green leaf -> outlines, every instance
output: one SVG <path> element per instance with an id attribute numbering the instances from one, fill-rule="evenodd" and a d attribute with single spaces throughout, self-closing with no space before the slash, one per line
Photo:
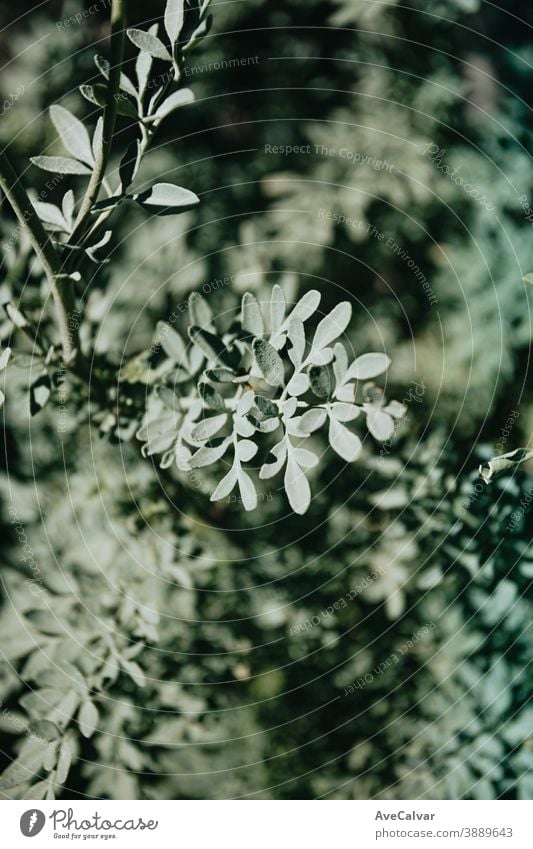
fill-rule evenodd
<path id="1" fill-rule="evenodd" d="M 57 173 L 67 175 L 86 175 L 91 173 L 91 169 L 77 160 L 65 157 L 51 156 L 37 156 L 35 157 L 30 157 L 30 161 L 37 167 L 49 172 Z"/>
<path id="2" fill-rule="evenodd" d="M 250 476 L 241 467 L 237 472 L 237 480 L 240 494 L 245 511 L 250 511 L 256 508 L 257 504 L 257 493 L 253 482 Z"/>
<path id="3" fill-rule="evenodd" d="M 394 419 L 388 414 L 377 408 L 365 407 L 367 427 L 374 438 L 380 441 L 386 441 L 391 438 L 394 433 L 395 429 Z"/>
<path id="4" fill-rule="evenodd" d="M 151 55 L 141 50 L 138 55 L 136 60 L 135 69 L 138 85 L 139 96 L 142 97 L 147 85 L 153 60 Z M 157 35 L 158 27 L 157 22 L 149 28 L 148 33 L 155 36 Z"/>
<path id="5" fill-rule="evenodd" d="M 98 201 L 92 205 L 91 212 L 93 214 L 99 213 L 100 211 L 115 207 L 122 203 L 124 198 L 119 197 L 115 196 L 111 196 Z"/>
<path id="6" fill-rule="evenodd" d="M 59 105 L 52 105 L 50 109 L 51 118 L 65 148 L 71 155 L 92 167 L 94 165 L 94 161 L 89 134 L 81 121 L 76 118 L 73 114 L 63 107 Z"/>
<path id="7" fill-rule="evenodd" d="M 271 463 L 267 463 L 263 464 L 260 470 L 259 477 L 262 479 L 269 479 L 275 476 L 280 471 L 284 464 L 287 456 L 287 450 L 286 441 L 283 440 L 273 447 L 271 453 L 274 457 L 275 461 Z"/>
<path id="8" fill-rule="evenodd" d="M 72 761 L 72 756 L 73 754 L 71 744 L 67 741 L 63 741 L 60 746 L 58 759 L 56 767 L 56 779 L 58 784 L 64 784 L 68 776 Z"/>
<path id="9" fill-rule="evenodd" d="M 190 462 L 190 468 L 192 469 L 204 467 L 212 464 L 222 458 L 232 441 L 231 437 L 224 438 L 217 445 L 203 446 L 194 454 Z"/>
<path id="10" fill-rule="evenodd" d="M 30 387 L 30 411 L 32 416 L 34 416 L 44 408 L 49 398 L 51 390 L 51 385 L 49 376 L 47 374 L 39 376 Z"/>
<path id="11" fill-rule="evenodd" d="M 300 429 L 307 433 L 312 433 L 321 427 L 326 420 L 327 416 L 326 410 L 321 407 L 316 407 L 308 410 L 300 417 Z"/>
<path id="12" fill-rule="evenodd" d="M 184 55 L 187 55 L 205 36 L 209 31 L 211 27 L 213 18 L 212 15 L 208 15 L 200 24 L 193 33 L 189 41 L 183 49 Z"/>
<path id="13" fill-rule="evenodd" d="M 80 92 L 85 99 L 94 104 L 102 108 L 106 106 L 107 86 L 101 83 L 93 85 L 88 85 L 84 84 L 80 86 Z"/>
<path id="14" fill-rule="evenodd" d="M 231 370 L 222 368 L 217 368 L 213 369 L 209 369 L 205 371 L 205 375 L 208 380 L 221 383 L 229 383 L 233 382 L 236 376 L 235 372 Z"/>
<path id="15" fill-rule="evenodd" d="M 162 41 L 156 36 L 149 32 L 130 27 L 127 31 L 128 37 L 133 44 L 143 51 L 155 58 L 170 62 L 172 61 L 172 58 Z"/>
<path id="16" fill-rule="evenodd" d="M 305 322 L 316 310 L 320 304 L 321 296 L 317 290 L 310 290 L 300 299 L 290 314 L 292 318 L 296 318 L 303 322 Z"/>
<path id="17" fill-rule="evenodd" d="M 351 306 L 349 302 L 341 302 L 327 315 L 321 320 L 317 327 L 312 344 L 312 349 L 321 350 L 328 346 L 331 342 L 342 334 L 346 328 L 351 318 Z"/>
<path id="18" fill-rule="evenodd" d="M 284 368 L 282 359 L 275 349 L 265 340 L 257 337 L 253 342 L 253 351 L 258 366 L 267 382 L 273 386 L 279 386 L 283 384 L 284 380 Z"/>
<path id="19" fill-rule="evenodd" d="M 252 337 L 257 337 L 262 336 L 264 329 L 264 323 L 259 305 L 253 294 L 247 292 L 243 295 L 242 302 L 242 320 L 241 322 L 243 330 Z"/>
<path id="20" fill-rule="evenodd" d="M 63 232 L 68 232 L 69 228 L 61 210 L 53 204 L 41 202 L 42 201 L 33 201 L 33 205 L 37 212 L 41 221 L 55 230 L 59 230 Z"/>
<path id="21" fill-rule="evenodd" d="M 123 658 L 120 658 L 120 664 L 122 668 L 134 682 L 138 686 L 143 688 L 146 684 L 146 679 L 144 673 L 141 668 L 136 662 L 127 660 Z"/>
<path id="22" fill-rule="evenodd" d="M 352 421 L 360 415 L 360 408 L 353 404 L 341 402 L 334 402 L 331 406 L 329 411 L 331 416 L 337 420 L 337 421 L 344 422 Z"/>
<path id="23" fill-rule="evenodd" d="M 180 107 L 193 103 L 195 99 L 195 94 L 190 88 L 184 88 L 175 92 L 165 99 L 159 106 L 154 114 L 145 119 L 145 124 L 157 120 L 161 120 Z"/>
<path id="24" fill-rule="evenodd" d="M 188 330 L 191 341 L 201 349 L 209 361 L 218 359 L 233 369 L 238 352 L 233 352 L 226 348 L 223 342 L 215 335 L 197 326 L 191 326 Z"/>
<path id="25" fill-rule="evenodd" d="M 190 319 L 191 324 L 204 328 L 212 322 L 212 312 L 206 300 L 198 292 L 194 292 L 190 295 L 188 303 Z"/>
<path id="26" fill-rule="evenodd" d="M 136 90 L 133 84 L 129 78 L 125 73 L 121 72 L 120 77 L 120 83 L 119 85 L 120 89 L 128 94 L 136 100 L 137 94 Z"/>
<path id="27" fill-rule="evenodd" d="M 289 352 L 289 356 L 293 364 L 297 367 L 301 365 L 305 351 L 306 343 L 306 336 L 303 322 L 299 319 L 291 316 L 288 323 L 288 339 L 291 345 Z"/>
<path id="28" fill-rule="evenodd" d="M 61 732 L 55 724 L 47 720 L 37 720 L 30 723 L 29 730 L 35 737 L 47 742 L 55 741 L 59 737 Z"/>
<path id="29" fill-rule="evenodd" d="M 311 497 L 311 492 L 308 480 L 293 456 L 289 453 L 287 460 L 287 465 L 284 480 L 285 489 L 290 505 L 294 512 L 301 515 L 305 513 L 310 505 Z"/>
<path id="30" fill-rule="evenodd" d="M 260 414 L 266 418 L 270 418 L 279 416 L 279 411 L 278 406 L 269 399 L 261 395 L 255 395 L 255 404 Z"/>
<path id="31" fill-rule="evenodd" d="M 327 367 L 319 366 L 312 366 L 309 370 L 309 377 L 311 389 L 316 396 L 322 399 L 329 398 L 333 389 L 333 383 L 329 369 Z"/>
<path id="32" fill-rule="evenodd" d="M 362 448 L 362 443 L 358 436 L 354 434 L 338 421 L 330 416 L 329 435 L 329 441 L 332 448 L 339 456 L 347 462 L 352 462 L 360 455 Z"/>
<path id="33" fill-rule="evenodd" d="M 157 333 L 157 337 L 160 341 L 163 349 L 169 358 L 179 363 L 186 359 L 186 349 L 185 344 L 180 335 L 168 324 L 164 322 L 158 322 L 156 327 Z"/>
<path id="34" fill-rule="evenodd" d="M 533 450 L 519 448 L 510 452 L 496 456 L 487 462 L 479 466 L 479 472 L 485 483 L 490 483 L 497 475 L 514 470 L 517 466 L 526 461 L 533 458 Z"/>
<path id="35" fill-rule="evenodd" d="M 286 301 L 283 291 L 279 285 L 275 284 L 272 291 L 270 307 L 271 330 L 274 332 L 280 328 L 284 321 L 286 310 Z"/>
<path id="36" fill-rule="evenodd" d="M 238 475 L 236 467 L 232 467 L 228 473 L 223 478 L 213 492 L 210 498 L 211 501 L 221 500 L 231 493 L 237 483 L 237 477 Z"/>
<path id="37" fill-rule="evenodd" d="M 309 376 L 305 373 L 295 373 L 287 385 L 288 394 L 294 396 L 299 396 L 304 394 L 309 390 L 310 384 Z"/>
<path id="38" fill-rule="evenodd" d="M 391 360 L 385 353 L 368 353 L 357 358 L 350 366 L 344 376 L 344 382 L 354 379 L 359 380 L 369 380 L 383 373 L 389 367 Z"/>
<path id="39" fill-rule="evenodd" d="M 164 23 L 165 29 L 170 41 L 171 45 L 175 44 L 182 30 L 184 21 L 184 0 L 167 0 L 164 16 Z"/>
<path id="40" fill-rule="evenodd" d="M 125 192 L 135 178 L 140 164 L 141 156 L 141 147 L 140 140 L 136 139 L 129 144 L 119 166 L 119 175 L 122 192 Z"/>
<path id="41" fill-rule="evenodd" d="M 44 634 L 55 636 L 66 634 L 66 629 L 64 625 L 58 617 L 48 610 L 35 610 L 27 612 L 26 617 L 37 630 Z"/>
<path id="42" fill-rule="evenodd" d="M 99 241 L 85 248 L 87 254 L 95 263 L 100 261 L 96 253 L 102 248 L 109 243 L 112 235 L 112 230 L 107 230 Z"/>
<path id="43" fill-rule="evenodd" d="M 98 54 L 94 56 L 94 61 L 96 66 L 102 75 L 107 81 L 109 78 L 110 68 L 110 64 L 108 60 Z"/>
<path id="44" fill-rule="evenodd" d="M 21 329 L 28 326 L 28 322 L 24 315 L 16 306 L 9 301 L 3 304 L 5 310 L 8 317 L 13 323 L 16 327 Z"/>
<path id="45" fill-rule="evenodd" d="M 201 381 L 198 385 L 198 391 L 205 404 L 211 409 L 219 411 L 226 411 L 226 406 L 223 396 L 219 393 L 209 384 Z"/>
<path id="46" fill-rule="evenodd" d="M 72 190 L 68 190 L 63 197 L 62 202 L 62 213 L 67 225 L 69 231 L 72 227 L 74 222 L 74 217 L 75 201 L 74 194 Z"/>
<path id="47" fill-rule="evenodd" d="M 0 372 L 5 370 L 8 364 L 9 360 L 11 356 L 11 347 L 6 347 L 0 355 Z"/>
<path id="48" fill-rule="evenodd" d="M 156 386 L 156 392 L 157 396 L 166 407 L 171 410 L 178 411 L 180 410 L 180 400 L 176 392 L 169 387 L 165 386 Z"/>
<path id="49" fill-rule="evenodd" d="M 258 450 L 258 447 L 256 443 L 248 439 L 242 439 L 237 443 L 236 452 L 238 459 L 242 462 L 248 462 L 255 456 Z"/>
<path id="50" fill-rule="evenodd" d="M 0 777 L 0 791 L 4 791 L 35 779 L 38 775 L 42 767 L 44 752 L 44 748 L 40 747 L 37 749 L 33 749 L 21 755 L 13 762 L 6 769 Z"/>
<path id="51" fill-rule="evenodd" d="M 182 187 L 168 183 L 157 183 L 146 191 L 133 196 L 133 199 L 137 201 L 142 207 L 157 214 L 173 214 L 177 212 L 181 212 L 191 208 L 199 203 L 199 198 L 192 192 Z"/>
<path id="52" fill-rule="evenodd" d="M 210 439 L 217 434 L 219 430 L 223 427 L 227 420 L 227 414 L 224 413 L 204 419 L 196 425 L 192 432 L 192 436 L 193 440 L 201 442 L 206 441 Z"/>
<path id="53" fill-rule="evenodd" d="M 137 121 L 139 117 L 136 105 L 135 106 L 131 99 L 125 95 L 118 96 L 117 103 L 117 113 L 123 117 L 127 117 L 136 121 Z"/>
<path id="54" fill-rule="evenodd" d="M 90 738 L 97 729 L 98 728 L 99 716 L 98 710 L 91 700 L 85 700 L 80 707 L 78 714 L 78 721 L 81 734 L 86 738 Z"/>

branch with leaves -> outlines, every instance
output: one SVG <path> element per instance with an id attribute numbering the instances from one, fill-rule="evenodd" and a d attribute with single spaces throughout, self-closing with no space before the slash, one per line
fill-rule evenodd
<path id="1" fill-rule="evenodd" d="M 116 210 L 133 201 L 152 215 L 177 214 L 194 207 L 200 200 L 189 188 L 161 182 L 139 191 L 134 188 L 141 164 L 164 118 L 195 100 L 192 90 L 180 86 L 186 57 L 210 30 L 209 0 L 199 4 L 167 0 L 162 34 L 157 23 L 147 30 L 125 29 L 125 0 L 114 0 L 112 7 L 110 60 L 94 57 L 101 81 L 80 87 L 82 96 L 103 112 L 92 131 L 71 112 L 58 103 L 50 108 L 50 117 L 68 156 L 33 156 L 33 165 L 57 175 L 88 178 L 85 191 L 79 198 L 72 187 L 65 192 L 60 205 L 28 199 L 8 170 L 4 175 L 7 197 L 31 213 L 24 222 L 54 287 L 63 344 L 63 363 L 94 386 L 106 427 L 125 440 L 136 431 L 145 455 L 161 454 L 161 466 L 189 472 L 223 462 L 229 466 L 211 495 L 212 500 L 222 500 L 238 488 L 244 508 L 251 511 L 258 503 L 257 489 L 247 467 L 263 446 L 267 452 L 258 474 L 263 481 L 283 472 L 283 485 L 293 511 L 303 514 L 312 502 L 308 475 L 320 460 L 313 446 L 316 433 L 326 426 L 330 446 L 344 462 L 355 462 L 362 450 L 361 437 L 347 426 L 363 414 L 373 438 L 388 441 L 406 410 L 402 404 L 384 401 L 383 392 L 369 382 L 386 370 L 391 360 L 381 352 L 351 358 L 342 340 L 352 315 L 349 302 L 340 303 L 328 314 L 319 316 L 320 294 L 312 289 L 291 307 L 277 284 L 267 303 L 260 303 L 250 292 L 243 296 L 240 318 L 228 329 L 218 329 L 207 304 L 199 295 L 190 299 L 191 324 L 186 341 L 171 327 L 160 326 L 166 359 L 153 369 L 147 352 L 127 363 L 118 374 L 119 392 L 132 393 L 122 406 L 116 392 L 118 367 L 108 363 L 90 370 L 95 361 L 93 352 L 80 353 L 79 335 L 69 335 L 70 318 L 75 308 L 74 286 L 83 283 L 88 262 L 100 269 L 113 234 L 110 220 Z M 46 403 L 57 380 L 58 358 L 54 347 L 40 343 L 43 371 L 31 388 L 31 410 L 36 413 Z M 117 174 L 110 164 L 116 116 L 125 117 L 137 127 L 137 136 L 120 158 Z M 137 50 L 133 80 L 123 70 L 124 32 Z M 145 412 L 144 395 L 135 392 L 135 383 L 153 385 Z M 17 327 L 32 328 L 19 307 L 10 306 L 20 317 Z M 153 61 L 165 63 L 166 72 L 153 79 Z M 124 408 L 128 414 L 112 412 Z"/>
<path id="2" fill-rule="evenodd" d="M 158 24 L 148 30 L 126 29 L 125 0 L 113 0 L 111 10 L 110 60 L 95 56 L 95 62 L 103 82 L 80 86 L 81 94 L 103 112 L 92 131 L 70 111 L 58 104 L 50 107 L 50 116 L 68 156 L 40 155 L 30 159 L 35 166 L 62 178 L 88 178 L 88 184 L 80 197 L 72 187 L 65 191 L 60 205 L 31 199 L 23 187 L 5 152 L 0 155 L 0 184 L 18 219 L 20 227 L 27 234 L 49 282 L 54 300 L 62 363 L 55 347 L 43 343 L 43 330 L 36 331 L 35 345 L 46 360 L 46 371 L 51 386 L 55 368 L 67 368 L 83 380 L 98 384 L 98 374 L 91 373 L 92 352 L 81 353 L 78 329 L 81 311 L 77 304 L 76 286 L 82 293 L 87 262 L 98 268 L 105 262 L 105 251 L 113 232 L 107 225 L 108 219 L 124 200 L 133 200 L 151 214 L 176 214 L 191 208 L 200 201 L 190 190 L 168 183 L 158 183 L 138 192 L 131 190 L 142 160 L 163 120 L 175 110 L 192 102 L 195 98 L 191 90 L 180 86 L 182 71 L 187 56 L 209 31 L 208 0 L 200 5 L 185 5 L 184 0 L 168 0 L 164 18 L 166 44 L 158 36 Z M 110 161 L 117 115 L 134 122 L 139 136 L 121 156 L 117 181 Z M 132 82 L 123 70 L 125 32 L 138 51 L 135 66 L 136 80 Z M 169 69 L 158 86 L 151 86 L 153 59 L 169 63 Z M 13 329 L 29 326 L 22 303 L 10 307 L 23 317 Z"/>
<path id="3" fill-rule="evenodd" d="M 284 471 L 283 484 L 292 510 L 303 515 L 310 505 L 311 491 L 307 475 L 319 462 L 319 456 L 306 444 L 314 434 L 326 425 L 329 445 L 347 464 L 359 458 L 363 447 L 360 437 L 346 425 L 363 415 L 373 438 L 386 442 L 395 431 L 395 421 L 405 416 L 406 406 L 395 401 L 386 402 L 382 391 L 369 381 L 385 372 L 391 361 L 384 353 L 366 353 L 351 360 L 346 346 L 338 339 L 344 335 L 351 317 L 351 304 L 343 302 L 321 318 L 312 333 L 308 323 L 317 313 L 321 299 L 319 291 L 309 290 L 295 305 L 287 305 L 282 287 L 275 285 L 268 303 L 260 303 L 250 292 L 243 295 L 240 316 L 227 331 L 218 328 L 206 300 L 196 293 L 189 300 L 190 322 L 187 341 L 171 325 L 159 324 L 156 337 L 167 357 L 151 375 L 137 372 L 138 364 L 128 364 L 120 375 L 123 380 L 147 379 L 153 386 L 143 423 L 137 434 L 146 456 L 160 454 L 161 468 L 175 464 L 182 473 L 203 468 L 224 460 L 229 467 L 211 495 L 213 502 L 228 497 L 237 486 L 245 510 L 255 509 L 258 500 L 256 487 L 245 465 L 256 457 L 261 443 L 269 448 L 273 460 L 260 464 L 259 479 L 267 480 Z"/>

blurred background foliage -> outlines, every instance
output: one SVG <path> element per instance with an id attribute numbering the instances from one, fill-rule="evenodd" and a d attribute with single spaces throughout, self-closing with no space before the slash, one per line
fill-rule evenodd
<path id="1" fill-rule="evenodd" d="M 118 358 L 149 347 L 157 320 L 166 320 L 193 288 L 203 293 L 215 311 L 231 310 L 243 290 L 265 293 L 279 281 L 290 295 L 319 287 L 328 305 L 348 296 L 354 306 L 353 343 L 356 352 L 384 347 L 393 359 L 387 392 L 409 406 L 407 419 L 388 446 L 348 468 L 329 454 L 317 473 L 318 493 L 307 516 L 287 515 L 283 496 L 273 493 L 250 517 L 237 503 L 209 504 L 205 483 L 150 467 L 132 443 L 108 444 L 73 416 L 62 439 L 56 431 L 54 410 L 46 410 L 30 424 L 24 402 L 7 404 L 1 485 L 4 540 L 0 729 L 4 767 L 18 755 L 23 772 L 0 785 L 5 796 L 35 798 L 51 790 L 41 782 L 45 746 L 32 724 L 55 717 L 68 740 L 72 765 L 52 791 L 61 797 L 148 798 L 532 798 L 533 733 L 528 666 L 531 659 L 531 477 L 524 471 L 485 487 L 475 473 L 481 458 L 527 443 L 533 420 L 531 385 L 527 383 L 531 293 L 521 278 L 533 268 L 532 230 L 521 198 L 533 196 L 529 153 L 533 126 L 528 105 L 532 47 L 522 5 L 511 0 L 504 11 L 475 0 L 434 0 L 430 3 L 291 0 L 280 6 L 261 0 L 214 3 L 214 28 L 188 70 L 196 102 L 169 119 L 146 163 L 146 175 L 184 184 L 203 200 L 194 213 L 148 222 L 134 212 L 123 220 L 118 256 L 91 283 L 85 311 L 100 349 Z M 22 84 L 24 92 L 2 120 L 0 131 L 27 182 L 42 190 L 47 176 L 26 169 L 29 156 L 54 140 L 44 110 L 59 100 L 81 116 L 91 112 L 76 90 L 94 76 L 93 54 L 106 53 L 107 9 L 65 28 L 60 25 L 80 4 L 52 2 L 36 8 L 2 6 L 3 98 Z M 7 244 L 1 296 L 41 297 L 30 254 Z M 31 589 L 10 509 L 15 510 L 39 568 L 38 593 Z M 163 3 L 130 2 L 129 23 L 144 28 L 160 17 Z M 96 707 L 96 731 L 88 734 L 79 710 L 88 701 Z M 440 161 L 487 198 L 484 205 L 439 166 Z M 4 241 L 14 226 L 6 211 Z M 327 612 L 352 590 L 354 598 Z M 133 132 L 122 118 L 120 136 Z"/>

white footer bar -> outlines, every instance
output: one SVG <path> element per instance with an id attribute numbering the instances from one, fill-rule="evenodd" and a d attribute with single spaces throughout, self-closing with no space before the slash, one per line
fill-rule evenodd
<path id="1" fill-rule="evenodd" d="M 533 802 L 497 801 L 378 802 L 373 801 L 107 801 L 52 802 L 4 801 L 2 805 L 2 847 L 32 846 L 36 849 L 69 845 L 128 847 L 183 847 L 187 849 L 254 849 L 325 847 L 364 849 L 370 847 L 422 849 L 436 847 L 527 849 L 533 847 L 532 823 Z"/>

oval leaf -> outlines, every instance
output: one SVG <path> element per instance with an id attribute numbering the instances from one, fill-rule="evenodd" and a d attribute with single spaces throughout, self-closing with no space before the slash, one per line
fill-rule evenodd
<path id="1" fill-rule="evenodd" d="M 36 166 L 46 171 L 68 175 L 85 175 L 91 173 L 91 169 L 79 161 L 65 157 L 49 156 L 36 156 L 29 159 Z"/>
<path id="2" fill-rule="evenodd" d="M 304 473 L 294 458 L 289 454 L 284 480 L 285 489 L 291 508 L 298 514 L 303 515 L 307 510 L 311 500 L 311 492 L 309 483 Z"/>
<path id="3" fill-rule="evenodd" d="M 183 211 L 192 207 L 199 203 L 199 198 L 192 192 L 182 187 L 168 183 L 157 183 L 145 192 L 134 195 L 134 199 L 142 206 L 157 214 L 170 214 Z"/>
<path id="4" fill-rule="evenodd" d="M 183 27 L 184 19 L 184 0 L 167 0 L 164 16 L 164 26 L 171 44 L 174 45 Z"/>
<path id="5" fill-rule="evenodd" d="M 352 364 L 345 375 L 344 382 L 348 382 L 349 379 L 366 380 L 371 379 L 383 373 L 389 366 L 391 362 L 390 358 L 384 353 L 368 353 L 357 358 Z"/>
<path id="6" fill-rule="evenodd" d="M 59 105 L 54 105 L 50 107 L 50 113 L 51 119 L 58 133 L 65 148 L 71 155 L 92 167 L 94 164 L 94 159 L 89 135 L 83 123 L 74 116 L 70 111 Z"/>
<path id="7" fill-rule="evenodd" d="M 129 28 L 126 33 L 131 42 L 141 50 L 155 58 L 170 62 L 172 61 L 172 58 L 162 41 L 156 36 L 149 32 L 133 28 Z"/>
<path id="8" fill-rule="evenodd" d="M 257 337 L 253 342 L 253 350 L 258 366 L 267 382 L 273 386 L 279 386 L 283 384 L 284 378 L 284 369 L 283 362 L 280 356 L 277 352 L 267 341 Z"/>
<path id="9" fill-rule="evenodd" d="M 348 302 L 341 302 L 327 315 L 321 320 L 317 327 L 312 345 L 313 348 L 320 350 L 328 346 L 331 342 L 342 334 L 346 328 L 351 318 L 351 304 Z"/>

